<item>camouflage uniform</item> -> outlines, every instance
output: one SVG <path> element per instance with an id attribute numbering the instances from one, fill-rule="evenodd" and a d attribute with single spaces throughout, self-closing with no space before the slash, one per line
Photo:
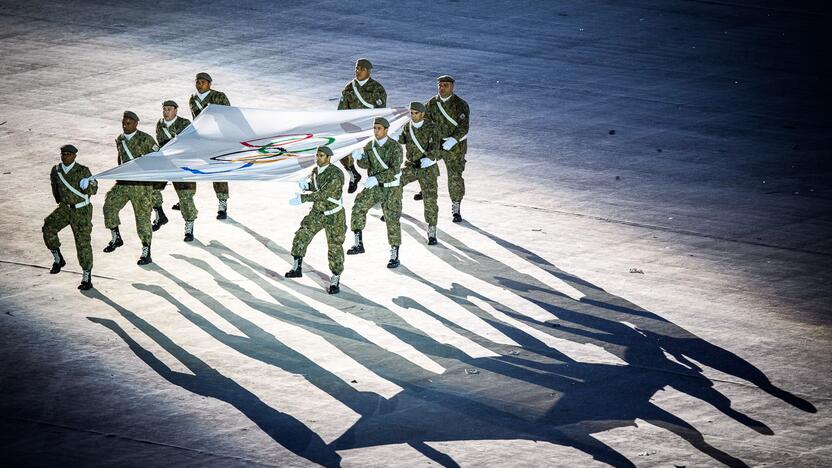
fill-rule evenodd
<path id="1" fill-rule="evenodd" d="M 196 183 L 192 182 L 172 182 L 180 201 L 180 208 L 184 221 L 194 221 L 197 217 L 198 211 L 193 200 L 196 189 Z M 160 147 L 163 147 L 190 124 L 190 120 L 177 116 L 173 123 L 168 127 L 165 123 L 164 119 L 160 119 L 156 125 L 156 136 Z M 154 186 L 154 207 L 162 207 L 162 198 L 161 191 L 166 186 L 167 182 L 162 182 L 158 190 Z"/>
<path id="2" fill-rule="evenodd" d="M 377 203 L 381 203 L 386 224 L 389 244 L 393 246 L 401 246 L 400 220 L 402 205 L 402 188 L 400 183 L 402 159 L 402 148 L 396 141 L 388 137 L 384 145 L 380 147 L 376 141 L 369 142 L 363 149 L 366 156 L 357 162 L 358 166 L 367 170 L 369 176 L 377 177 L 378 185 L 370 188 L 363 189 L 356 197 L 351 216 L 351 231 L 362 231 L 366 224 L 366 217 L 368 210 Z"/>
<path id="3" fill-rule="evenodd" d="M 106 227 L 111 230 L 117 228 L 120 224 L 119 212 L 129 200 L 133 208 L 138 236 L 143 244 L 149 245 L 152 239 L 151 214 L 153 203 L 153 182 L 117 181 L 106 195 L 103 209 Z M 128 141 L 123 133 L 115 139 L 118 155 L 118 165 L 123 164 L 133 159 L 158 150 L 156 143 L 150 135 L 137 129 L 132 138 Z M 129 148 L 129 154 L 124 147 Z"/>
<path id="4" fill-rule="evenodd" d="M 436 125 L 425 119 L 418 129 L 411 121 L 405 125 L 397 142 L 406 146 L 406 157 L 402 173 L 401 187 L 418 180 L 424 200 L 424 214 L 426 223 L 430 226 L 436 226 L 438 217 L 438 185 L 439 169 L 436 163 L 440 142 Z M 420 161 L 423 157 L 435 162 L 430 166 L 422 169 Z"/>
<path id="5" fill-rule="evenodd" d="M 93 263 L 93 257 L 91 245 L 92 213 L 92 206 L 88 199 L 83 198 L 72 191 L 61 181 L 60 175 L 75 191 L 90 196 L 96 194 L 98 189 L 97 182 L 91 181 L 87 189 L 80 189 L 80 179 L 91 178 L 91 173 L 88 168 L 75 162 L 70 171 L 66 174 L 60 164 L 52 168 L 50 175 L 51 185 L 54 198 L 58 205 L 45 219 L 42 229 L 44 241 L 47 248 L 53 251 L 58 250 L 61 244 L 57 233 L 68 225 L 71 227 L 74 236 L 79 263 L 83 270 L 91 270 Z"/>
<path id="6" fill-rule="evenodd" d="M 312 171 L 310 178 L 309 189 L 312 193 L 305 193 L 301 195 L 301 202 L 313 202 L 313 206 L 309 214 L 302 219 L 300 227 L 296 232 L 293 241 L 291 254 L 295 257 L 303 257 L 312 238 L 323 228 L 327 237 L 329 268 L 334 275 L 340 275 L 344 268 L 344 255 L 343 244 L 345 240 L 346 222 L 342 201 L 342 196 L 345 177 L 342 170 L 330 164 L 323 170 L 316 166 Z"/>
<path id="7" fill-rule="evenodd" d="M 192 95 L 189 100 L 189 104 L 194 120 L 202 111 L 208 104 L 231 106 L 227 96 L 222 92 L 211 89 L 204 99 L 200 100 L 196 94 Z M 225 201 L 229 198 L 229 190 L 227 182 L 214 182 L 213 185 L 218 200 Z"/>
<path id="8" fill-rule="evenodd" d="M 357 80 L 353 79 L 346 84 L 342 91 L 340 99 L 337 110 L 348 110 L 374 108 L 382 108 L 386 107 L 387 96 L 384 87 L 377 81 L 369 77 L 362 87 Z M 352 156 L 347 156 L 341 159 L 341 164 L 345 167 L 351 167 L 355 164 Z"/>
<path id="9" fill-rule="evenodd" d="M 448 178 L 449 194 L 452 202 L 460 203 L 465 193 L 464 180 L 462 176 L 466 162 L 465 156 L 467 151 L 467 136 L 469 128 L 469 105 L 454 93 L 447 101 L 443 102 L 438 95 L 433 97 L 426 103 L 427 111 L 427 118 L 438 126 L 438 136 L 440 140 L 438 150 L 438 156 L 445 161 Z M 458 143 L 449 152 L 441 148 L 442 139 L 454 137 Z M 444 109 L 445 113 L 440 110 L 440 106 Z"/>

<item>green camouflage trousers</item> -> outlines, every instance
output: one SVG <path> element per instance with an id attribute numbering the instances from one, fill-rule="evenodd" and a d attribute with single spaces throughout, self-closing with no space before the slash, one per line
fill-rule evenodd
<path id="1" fill-rule="evenodd" d="M 434 164 L 433 166 L 422 169 L 415 169 L 411 167 L 405 167 L 402 172 L 401 183 L 402 187 L 414 181 L 418 181 L 420 186 L 423 197 L 424 209 L 424 217 L 427 224 L 431 226 L 436 226 L 438 217 L 438 180 L 439 172 L 438 165 Z"/>
<path id="2" fill-rule="evenodd" d="M 363 189 L 355 199 L 351 217 L 351 231 L 363 230 L 366 224 L 366 217 L 368 210 L 378 203 L 381 203 L 384 216 L 387 228 L 388 241 L 391 246 L 401 246 L 401 237 L 400 220 L 402 208 L 402 186 L 385 188 L 380 186 L 376 186 L 369 189 Z"/>
<path id="3" fill-rule="evenodd" d="M 223 201 L 228 200 L 229 196 L 229 187 L 227 182 L 213 182 L 213 187 L 216 194 L 218 200 Z"/>
<path id="4" fill-rule="evenodd" d="M 461 202 L 465 192 L 465 187 L 464 180 L 462 176 L 466 163 L 465 154 L 454 151 L 449 151 L 439 150 L 440 159 L 445 161 L 448 178 L 448 184 L 449 194 L 452 202 Z"/>
<path id="5" fill-rule="evenodd" d="M 197 217 L 198 211 L 193 200 L 196 190 L 196 183 L 192 182 L 173 182 L 173 185 L 179 199 L 180 209 L 182 216 L 185 221 L 194 221 Z M 162 192 L 165 188 L 168 182 L 160 182 L 153 185 L 153 208 L 161 208 L 163 204 L 163 199 Z"/>
<path id="6" fill-rule="evenodd" d="M 336 275 L 340 275 L 344 268 L 344 253 L 343 244 L 345 240 L 346 228 L 346 221 L 343 209 L 336 213 L 328 216 L 320 212 L 314 211 L 304 217 L 299 228 L 296 232 L 293 241 L 291 255 L 299 257 L 305 256 L 308 246 L 316 234 L 323 229 L 326 236 L 328 248 L 328 261 L 331 272 Z"/>
<path id="7" fill-rule="evenodd" d="M 119 211 L 130 201 L 132 205 L 134 213 L 138 236 L 143 244 L 150 244 L 152 239 L 151 213 L 153 204 L 153 187 L 149 185 L 137 185 L 115 184 L 106 195 L 103 209 L 105 225 L 108 229 L 114 229 L 120 225 Z"/>
<path id="8" fill-rule="evenodd" d="M 42 229 L 44 241 L 48 249 L 55 250 L 59 248 L 61 244 L 57 233 L 68 225 L 70 226 L 74 236 L 78 260 L 82 269 L 91 270 L 93 263 L 93 255 L 91 245 L 92 215 L 92 204 L 78 209 L 68 205 L 60 204 L 45 218 Z"/>

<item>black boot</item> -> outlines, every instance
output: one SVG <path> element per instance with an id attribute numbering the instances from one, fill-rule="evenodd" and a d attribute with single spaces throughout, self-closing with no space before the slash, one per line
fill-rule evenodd
<path id="1" fill-rule="evenodd" d="M 146 265 L 152 263 L 151 253 L 151 249 L 150 244 L 143 244 L 142 254 L 140 258 L 137 262 L 137 265 Z"/>
<path id="2" fill-rule="evenodd" d="M 56 249 L 51 251 L 53 255 L 53 264 L 50 271 L 50 274 L 56 274 L 60 272 L 62 267 L 66 265 L 66 263 L 59 249 Z"/>
<path id="3" fill-rule="evenodd" d="M 362 231 L 354 231 L 355 240 L 355 244 L 347 251 L 347 255 L 352 255 L 361 254 L 365 252 L 363 244 L 362 235 Z"/>
<path id="4" fill-rule="evenodd" d="M 124 245 L 123 241 L 120 234 L 118 227 L 111 229 L 111 233 L 112 237 L 110 242 L 108 244 L 103 250 L 106 254 L 114 251 L 119 247 Z"/>
<path id="5" fill-rule="evenodd" d="M 222 220 L 227 219 L 227 201 L 225 200 L 220 200 L 218 204 L 218 210 L 217 214 L 216 219 Z"/>
<path id="6" fill-rule="evenodd" d="M 287 278 L 297 278 L 302 277 L 302 261 L 303 257 L 295 256 L 292 270 L 288 271 L 284 276 Z"/>
<path id="7" fill-rule="evenodd" d="M 185 224 L 185 230 L 184 241 L 187 242 L 192 242 L 194 239 L 193 232 L 194 222 L 192 221 L 186 221 Z"/>
<path id="8" fill-rule="evenodd" d="M 353 193 L 357 190 L 357 186 L 362 177 L 360 173 L 357 172 L 354 165 L 348 168 L 350 172 L 350 180 L 348 188 L 348 193 Z"/>
<path id="9" fill-rule="evenodd" d="M 178 202 L 173 205 L 172 205 L 171 209 L 174 210 L 180 210 L 180 203 Z"/>
<path id="10" fill-rule="evenodd" d="M 91 289 L 93 286 L 91 280 L 91 270 L 84 270 L 83 273 L 82 281 L 78 287 L 78 289 L 83 291 Z"/>
<path id="11" fill-rule="evenodd" d="M 400 265 L 399 258 L 399 246 L 392 246 L 390 252 L 390 260 L 388 261 L 387 268 L 396 268 Z"/>
<path id="12" fill-rule="evenodd" d="M 154 232 L 160 230 L 161 226 L 168 223 L 168 219 L 165 214 L 161 206 L 157 207 L 153 207 L 156 215 L 156 219 L 152 225 L 152 229 Z"/>
<path id="13" fill-rule="evenodd" d="M 428 226 L 427 239 L 427 244 L 430 245 L 435 245 L 437 244 L 436 233 L 436 226 Z"/>
<path id="14" fill-rule="evenodd" d="M 460 211 L 460 202 L 452 202 L 452 213 L 453 217 L 452 221 L 455 223 L 458 223 L 462 221 L 462 219 Z"/>
<path id="15" fill-rule="evenodd" d="M 327 290 L 328 294 L 336 294 L 340 292 L 339 281 L 340 283 L 340 275 L 336 275 L 334 273 L 331 277 L 330 284 Z"/>
<path id="16" fill-rule="evenodd" d="M 419 200 L 423 200 L 423 197 L 422 192 L 417 192 L 413 197 L 413 199 L 419 201 Z"/>

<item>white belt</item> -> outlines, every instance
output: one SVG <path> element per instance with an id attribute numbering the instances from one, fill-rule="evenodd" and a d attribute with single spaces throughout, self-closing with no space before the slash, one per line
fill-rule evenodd
<path id="1" fill-rule="evenodd" d="M 400 182 L 401 172 L 400 172 L 396 174 L 395 179 L 396 180 L 386 183 L 382 184 L 383 187 L 395 187 L 400 185 Z"/>
<path id="2" fill-rule="evenodd" d="M 353 90 L 356 95 L 356 96 L 363 105 L 368 108 L 372 108 L 376 107 L 372 105 L 367 102 L 358 91 L 355 80 L 351 82 Z"/>
<path id="3" fill-rule="evenodd" d="M 57 174 L 59 178 L 64 185 L 69 190 L 74 194 L 82 198 L 83 201 L 75 204 L 74 207 L 77 208 L 81 208 L 90 204 L 89 195 L 81 193 L 69 184 L 63 176 L 58 168 L 56 167 Z"/>
<path id="4" fill-rule="evenodd" d="M 328 201 L 337 205 L 335 208 L 328 210 L 323 213 L 326 216 L 332 215 L 342 210 L 343 210 L 343 206 L 342 199 L 327 198 L 327 202 Z"/>

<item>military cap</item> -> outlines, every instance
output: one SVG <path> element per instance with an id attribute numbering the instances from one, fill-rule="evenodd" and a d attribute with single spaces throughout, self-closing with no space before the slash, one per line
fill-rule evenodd
<path id="1" fill-rule="evenodd" d="M 389 124 L 388 120 L 382 117 L 376 117 L 374 120 L 374 125 L 379 124 L 386 128 L 389 128 Z"/>
<path id="2" fill-rule="evenodd" d="M 66 144 L 68 145 L 63 145 L 60 149 L 61 153 L 67 152 L 77 154 L 78 150 L 76 147 L 70 144 Z"/>
<path id="3" fill-rule="evenodd" d="M 426 112 L 426 108 L 424 104 L 418 101 L 414 101 L 410 103 L 409 108 L 411 110 L 417 111 L 420 112 Z"/>
<path id="4" fill-rule="evenodd" d="M 163 102 L 163 107 L 165 107 L 170 106 L 178 109 L 178 105 L 175 101 L 171 100 L 167 100 Z"/>
<path id="5" fill-rule="evenodd" d="M 437 78 L 437 82 L 447 82 L 454 83 L 455 81 L 453 77 L 449 75 L 442 75 Z"/>
<path id="6" fill-rule="evenodd" d="M 203 79 L 209 82 L 212 82 L 212 79 L 208 73 L 204 72 L 200 72 L 196 74 L 196 80 Z"/>
<path id="7" fill-rule="evenodd" d="M 136 113 L 135 113 L 131 111 L 127 110 L 125 111 L 124 112 L 123 117 L 132 119 L 136 121 L 137 123 L 139 120 L 139 118 Z"/>
<path id="8" fill-rule="evenodd" d="M 356 67 L 371 69 L 373 68 L 372 64 L 368 59 L 364 58 L 359 58 L 356 62 Z"/>
<path id="9" fill-rule="evenodd" d="M 332 149 L 327 146 L 325 146 L 321 145 L 323 146 L 318 146 L 317 149 L 318 152 L 321 152 L 331 157 L 333 154 Z"/>

